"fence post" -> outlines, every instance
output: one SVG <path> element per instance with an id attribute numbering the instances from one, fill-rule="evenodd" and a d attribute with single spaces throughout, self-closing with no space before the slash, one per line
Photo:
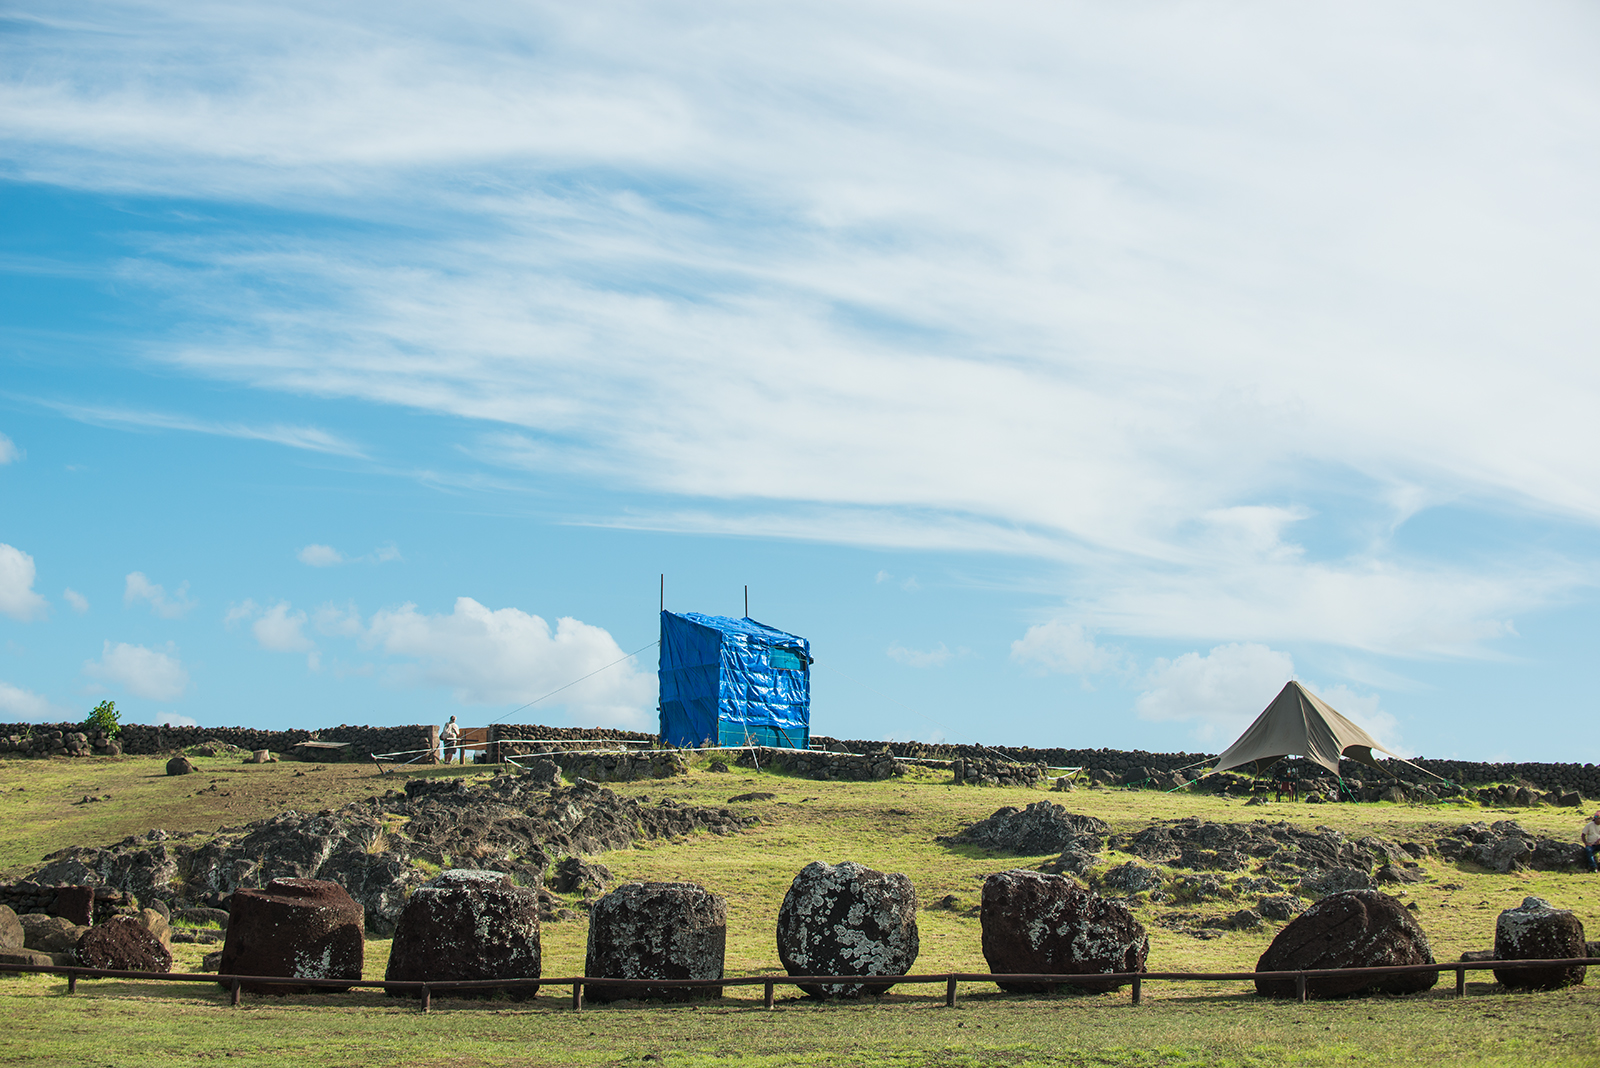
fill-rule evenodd
<path id="1" fill-rule="evenodd" d="M 945 1001 L 946 1007 L 954 1007 L 956 1003 L 957 982 L 956 977 L 952 976 L 947 979 L 946 990 L 946 997 Z"/>
<path id="2" fill-rule="evenodd" d="M 581 1011 L 583 1007 L 583 983 L 573 983 L 572 1002 L 572 1009 L 575 1011 Z"/>
<path id="3" fill-rule="evenodd" d="M 1307 979 L 1303 972 L 1296 975 L 1296 988 L 1298 1001 L 1302 1003 L 1307 1002 Z"/>
<path id="4" fill-rule="evenodd" d="M 1456 969 L 1456 995 L 1463 998 L 1466 994 L 1465 983 L 1466 985 L 1466 970 L 1463 966 Z"/>
<path id="5" fill-rule="evenodd" d="M 431 992 L 428 986 L 424 984 L 421 989 L 421 1012 L 426 1013 L 431 1012 Z"/>
<path id="6" fill-rule="evenodd" d="M 75 973 L 69 973 L 67 977 L 67 984 L 66 995 L 72 995 L 76 992 L 77 976 Z"/>
<path id="7" fill-rule="evenodd" d="M 1141 977 L 1136 974 L 1132 978 L 1131 996 L 1132 1004 L 1138 1007 L 1142 1002 L 1142 982 Z"/>
<path id="8" fill-rule="evenodd" d="M 775 983 L 769 980 L 765 984 L 764 1004 L 766 1009 L 772 1009 L 774 1006 L 775 990 Z"/>
<path id="9" fill-rule="evenodd" d="M 240 979 L 236 978 L 232 981 L 231 988 L 231 1004 L 236 1007 L 240 1005 L 242 985 Z"/>

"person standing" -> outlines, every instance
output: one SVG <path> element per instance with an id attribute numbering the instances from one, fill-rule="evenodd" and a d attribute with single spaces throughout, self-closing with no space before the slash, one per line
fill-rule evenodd
<path id="1" fill-rule="evenodd" d="M 1586 857 L 1591 871 L 1600 871 L 1600 861 L 1597 861 L 1597 854 L 1600 854 L 1600 811 L 1597 811 L 1584 825 L 1580 833 L 1580 840 L 1584 848 Z"/>
<path id="2" fill-rule="evenodd" d="M 457 742 L 460 736 L 460 729 L 457 723 L 457 717 L 452 715 L 449 720 L 442 728 L 439 735 L 443 754 L 443 762 L 447 765 L 451 763 L 457 748 Z"/>

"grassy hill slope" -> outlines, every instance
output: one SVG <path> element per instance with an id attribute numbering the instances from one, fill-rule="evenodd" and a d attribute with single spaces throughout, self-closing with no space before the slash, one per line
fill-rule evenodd
<path id="1" fill-rule="evenodd" d="M 311 1065 L 443 1062 L 464 1064 L 641 1063 L 648 1054 L 675 1064 L 1349 1064 L 1448 1057 L 1462 1064 L 1600 1064 L 1592 1021 L 1600 1001 L 1587 987 L 1555 994 L 1491 994 L 1483 982 L 1462 1002 L 1441 991 L 1427 996 L 1307 1005 L 1259 1002 L 1244 984 L 1152 985 L 1136 1010 L 1123 995 L 1007 998 L 973 985 L 956 1010 L 945 1010 L 935 988 L 904 988 L 879 1001 L 843 1006 L 786 1000 L 771 1014 L 760 1008 L 758 987 L 703 1008 L 607 1007 L 572 1015 L 555 996 L 523 1004 L 443 1001 L 434 1015 L 364 993 L 323 999 L 249 999 L 232 1011 L 212 988 L 151 984 L 85 983 L 75 999 L 56 997 L 65 984 L 47 979 L 0 980 L 0 1010 L 13 1025 L 0 1035 L 0 1063 L 188 1064 L 222 1054 Z M 700 835 L 599 855 L 619 879 L 683 879 L 699 883 L 728 898 L 728 972 L 779 971 L 773 934 L 779 905 L 793 875 L 810 860 L 852 860 L 911 876 L 922 904 L 919 971 L 984 970 L 976 906 L 983 876 L 1003 868 L 1033 866 L 1046 857 L 999 857 L 934 841 L 996 810 L 1047 798 L 1128 831 L 1181 815 L 1240 822 L 1263 818 L 1401 840 L 1430 838 L 1467 820 L 1515 818 L 1534 831 L 1569 837 L 1579 821 L 1571 809 L 1498 811 L 1435 806 L 1278 804 L 1247 809 L 1241 801 L 1181 794 L 1094 790 L 1065 794 L 950 786 L 948 773 L 927 770 L 884 783 L 824 783 L 744 771 L 716 775 L 698 768 L 686 778 L 615 786 L 619 793 L 714 805 L 751 790 L 773 793 L 773 799 L 739 805 L 764 821 L 741 836 Z M 249 765 L 197 757 L 200 774 L 169 778 L 156 758 L 0 762 L 0 796 L 10 819 L 0 843 L 0 874 L 14 878 L 66 844 L 105 844 L 151 828 L 207 831 L 295 808 L 325 809 L 396 786 L 365 766 Z M 1495 914 L 1532 893 L 1577 911 L 1591 932 L 1600 932 L 1599 877 L 1560 873 L 1486 874 L 1431 859 L 1423 863 L 1431 881 L 1405 889 L 1440 961 L 1492 945 Z M 1280 925 L 1250 931 L 1200 930 L 1199 921 L 1240 908 L 1236 902 L 1139 906 L 1151 937 L 1150 969 L 1249 969 Z M 586 927 L 582 919 L 545 926 L 545 975 L 581 974 Z M 369 941 L 367 975 L 381 977 L 389 945 Z M 180 946 L 179 968 L 198 964 L 199 948 Z M 472 769 L 424 769 L 413 775 L 471 775 Z M 953 894 L 954 908 L 932 907 Z"/>

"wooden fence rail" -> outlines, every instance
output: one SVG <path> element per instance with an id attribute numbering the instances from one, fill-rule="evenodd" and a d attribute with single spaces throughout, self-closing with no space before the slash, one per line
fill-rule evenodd
<path id="1" fill-rule="evenodd" d="M 631 979 L 581 976 L 474 980 L 404 981 L 335 979 L 196 973 L 160 973 L 50 965 L 0 964 L 0 971 L 64 975 L 67 979 L 67 995 L 76 993 L 78 979 L 101 978 L 139 981 L 218 984 L 231 992 L 231 1004 L 239 1005 L 243 984 L 333 988 L 340 991 L 355 988 L 419 994 L 422 1012 L 430 1012 L 432 995 L 460 991 L 571 987 L 573 1010 L 582 1010 L 584 987 L 679 989 L 763 985 L 765 1008 L 773 1008 L 776 985 L 850 984 L 871 988 L 911 984 L 945 984 L 945 1005 L 955 1006 L 959 983 L 1045 983 L 1064 985 L 1102 984 L 1111 981 L 1130 984 L 1132 1005 L 1141 1005 L 1144 985 L 1150 982 L 1294 980 L 1299 1002 L 1307 1001 L 1307 980 L 1365 975 L 1375 978 L 1402 974 L 1456 972 L 1456 996 L 1465 996 L 1467 971 L 1540 969 L 1600 965 L 1600 956 L 1551 960 L 1480 961 L 1417 965 L 1265 972 L 1149 972 L 1072 974 L 942 973 L 876 977 L 841 975 L 825 976 L 764 975 L 701 979 Z"/>

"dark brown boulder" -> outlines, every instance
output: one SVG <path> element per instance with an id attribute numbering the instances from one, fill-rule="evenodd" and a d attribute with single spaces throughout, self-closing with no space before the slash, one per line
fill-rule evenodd
<path id="1" fill-rule="evenodd" d="M 1256 965 L 1259 972 L 1435 964 L 1427 937 L 1403 905 L 1393 897 L 1375 890 L 1353 890 L 1332 894 L 1313 904 L 1281 930 Z M 1438 981 L 1438 972 L 1431 971 L 1386 976 L 1356 975 L 1307 979 L 1307 997 L 1333 998 L 1372 993 L 1403 994 L 1430 990 Z M 1265 997 L 1297 997 L 1295 979 L 1256 979 L 1257 993 Z"/>
<path id="2" fill-rule="evenodd" d="M 1519 908 L 1502 911 L 1497 920 L 1493 960 L 1563 959 L 1588 956 L 1583 925 L 1572 911 L 1555 908 L 1539 897 L 1526 897 Z M 1503 986 L 1527 989 L 1550 990 L 1583 983 L 1587 971 L 1584 965 L 1530 969 L 1494 969 L 1495 977 Z"/>
<path id="3" fill-rule="evenodd" d="M 180 755 L 172 758 L 166 763 L 166 775 L 171 776 L 186 775 L 195 772 L 196 768 L 188 758 Z"/>
<path id="4" fill-rule="evenodd" d="M 638 979 L 722 979 L 726 937 L 726 905 L 722 898 L 694 884 L 682 882 L 625 883 L 597 901 L 591 910 L 586 962 L 587 976 Z M 680 1001 L 721 997 L 721 987 L 682 988 L 660 987 L 627 987 L 596 984 L 586 987 L 588 997 L 599 1002 L 643 998 Z"/>
<path id="5" fill-rule="evenodd" d="M 15 917 L 24 932 L 24 948 L 49 953 L 70 952 L 88 930 L 87 926 L 75 925 L 65 918 L 36 914 L 27 914 Z"/>
<path id="6" fill-rule="evenodd" d="M 67 919 L 75 925 L 88 926 L 92 924 L 95 898 L 95 889 L 91 886 L 62 886 L 57 889 L 54 900 L 49 909 L 50 914 Z"/>
<path id="7" fill-rule="evenodd" d="M 1104 898 L 1069 877 L 1025 870 L 1011 870 L 992 875 L 984 883 L 981 902 L 982 950 L 991 972 L 999 974 L 1052 974 L 1069 975 L 1144 971 L 1150 942 L 1144 928 L 1124 905 Z M 1057 991 L 1065 984 L 1020 982 L 998 984 L 1004 991 L 1036 993 Z M 1103 992 L 1123 986 L 1128 980 L 1104 980 L 1099 982 L 1066 984 L 1067 990 Z"/>
<path id="8" fill-rule="evenodd" d="M 100 925 L 89 928 L 78 941 L 74 953 L 79 964 L 91 968 L 156 972 L 171 971 L 172 956 L 168 948 L 135 917 L 117 916 Z"/>
<path id="9" fill-rule="evenodd" d="M 902 874 L 880 872 L 851 861 L 834 866 L 813 861 L 796 876 L 780 908 L 777 927 L 777 943 L 780 960 L 790 975 L 834 975 L 897 976 L 907 974 L 919 952 L 915 891 L 909 878 Z M 800 989 L 814 997 L 858 997 L 864 992 L 882 994 L 894 984 L 803 984 Z"/>
<path id="10" fill-rule="evenodd" d="M 403 910 L 394 937 L 385 979 L 393 981 L 423 981 L 537 978 L 541 973 L 541 948 L 538 893 L 512 884 L 509 876 L 497 872 L 457 869 L 444 872 L 414 891 Z M 481 990 L 450 992 L 453 997 L 491 996 L 497 989 L 485 988 Z M 530 985 L 509 991 L 516 998 L 533 997 L 538 986 Z"/>
<path id="11" fill-rule="evenodd" d="M 25 949 L 26 933 L 15 912 L 9 907 L 0 905 L 0 951 Z"/>
<path id="12" fill-rule="evenodd" d="M 360 980 L 364 959 L 363 908 L 337 883 L 315 879 L 285 878 L 271 880 L 265 889 L 241 889 L 233 893 L 220 970 L 223 975 L 268 976 Z M 343 991 L 343 986 L 307 986 L 244 983 L 243 989 L 256 993 L 287 994 Z"/>

